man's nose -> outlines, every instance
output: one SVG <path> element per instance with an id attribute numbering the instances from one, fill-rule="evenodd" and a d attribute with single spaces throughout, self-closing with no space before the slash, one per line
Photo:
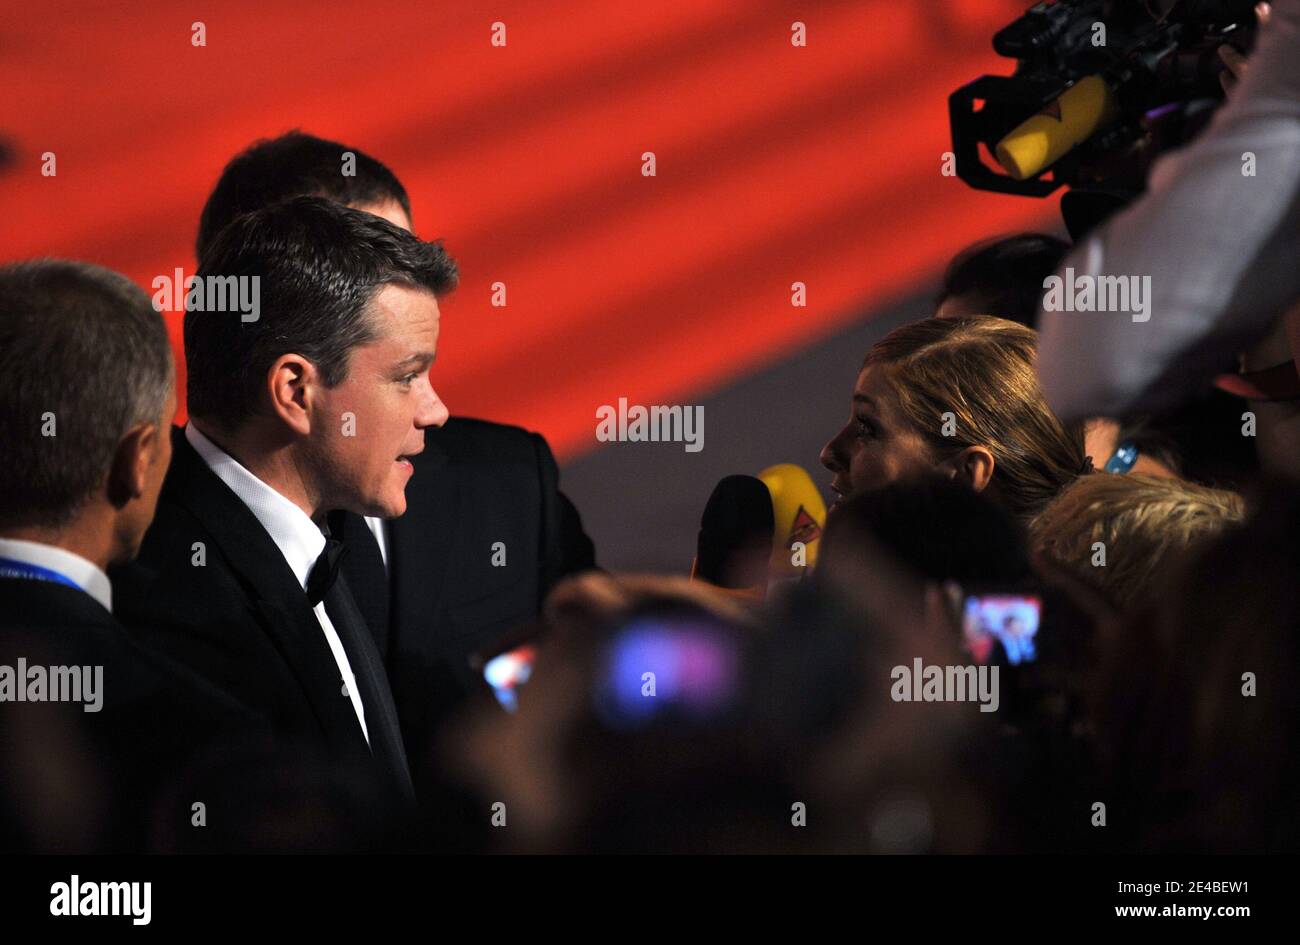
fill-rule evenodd
<path id="1" fill-rule="evenodd" d="M 431 386 L 429 396 L 422 404 L 421 409 L 414 420 L 417 428 L 442 427 L 449 418 L 449 410 Z"/>

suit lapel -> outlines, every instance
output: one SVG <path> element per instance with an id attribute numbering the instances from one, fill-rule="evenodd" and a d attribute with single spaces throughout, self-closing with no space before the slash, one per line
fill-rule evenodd
<path id="1" fill-rule="evenodd" d="M 366 742 L 349 700 L 342 695 L 340 674 L 320 625 L 300 584 L 277 546 L 244 502 L 217 477 L 190 445 L 181 428 L 173 428 L 173 458 L 161 497 L 189 510 L 211 535 L 224 559 L 249 594 L 260 617 L 262 627 L 297 678 L 330 742 L 366 750 Z"/>
<path id="2" fill-rule="evenodd" d="M 353 513 L 338 511 L 329 514 L 330 534 L 343 542 L 348 551 L 342 562 L 342 573 L 346 576 L 352 597 L 370 629 L 379 654 L 386 659 L 389 643 L 391 581 L 377 541 L 363 517 Z"/>

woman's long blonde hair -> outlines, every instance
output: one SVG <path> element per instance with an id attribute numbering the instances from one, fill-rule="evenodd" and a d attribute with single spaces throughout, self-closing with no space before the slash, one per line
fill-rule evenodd
<path id="1" fill-rule="evenodd" d="M 1087 468 L 1081 429 L 1068 430 L 1046 405 L 1034 369 L 1037 332 L 1020 324 L 993 316 L 952 318 L 932 317 L 896 328 L 870 349 L 864 365 L 885 368 L 906 417 L 941 459 L 956 455 L 964 448 L 978 445 L 987 448 L 994 456 L 993 491 L 1010 511 L 1026 520 L 1039 512 L 1059 491 Z"/>

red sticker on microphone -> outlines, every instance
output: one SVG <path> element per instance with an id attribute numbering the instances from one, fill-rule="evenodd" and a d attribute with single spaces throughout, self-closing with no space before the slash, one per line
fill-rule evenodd
<path id="1" fill-rule="evenodd" d="M 790 539 L 791 546 L 795 541 L 802 542 L 806 545 L 820 538 L 821 529 L 817 522 L 801 504 L 791 526 Z"/>

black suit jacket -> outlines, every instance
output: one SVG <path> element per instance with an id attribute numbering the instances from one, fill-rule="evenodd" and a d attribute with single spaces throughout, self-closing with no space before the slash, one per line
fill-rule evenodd
<path id="1" fill-rule="evenodd" d="M 559 491 L 557 464 L 544 438 L 518 427 L 454 416 L 442 427 L 425 431 L 425 450 L 414 458 L 415 471 L 406 488 L 407 512 L 387 523 L 389 593 L 387 626 L 373 627 L 387 666 L 413 772 L 427 764 L 431 734 L 460 700 L 484 685 L 468 662 L 473 654 L 491 651 L 539 615 L 544 596 L 564 576 L 595 567 L 594 548 L 572 503 Z M 361 585 L 361 577 L 352 571 L 356 558 L 344 558 L 343 569 L 354 589 Z M 366 524 L 357 516 L 347 516 L 344 543 Z"/>
<path id="2" fill-rule="evenodd" d="M 190 796 L 159 807 L 159 802 L 213 757 L 209 753 L 236 745 L 256 744 L 265 733 L 258 719 L 180 666 L 135 644 L 114 617 L 86 592 L 55 583 L 18 579 L 0 579 L 0 664 L 16 668 L 21 657 L 31 666 L 102 667 L 99 712 L 86 712 L 79 703 L 0 704 L 6 719 L 0 726 L 0 768 L 9 787 L 1 803 L 7 803 L 4 832 L 11 834 L 5 848 L 52 852 L 134 851 L 146 846 L 147 836 L 158 829 L 174 835 L 190 829 Z M 65 796 L 51 804 L 51 784 Z"/>
<path id="3" fill-rule="evenodd" d="M 338 667 L 307 597 L 280 550 L 247 506 L 212 472 L 189 443 L 180 427 L 173 430 L 173 458 L 160 495 L 156 514 L 135 564 L 114 571 L 115 611 L 134 636 L 184 664 L 267 720 L 277 737 L 297 750 L 316 750 L 347 764 L 369 764 L 370 751 L 349 698 L 341 687 Z"/>

